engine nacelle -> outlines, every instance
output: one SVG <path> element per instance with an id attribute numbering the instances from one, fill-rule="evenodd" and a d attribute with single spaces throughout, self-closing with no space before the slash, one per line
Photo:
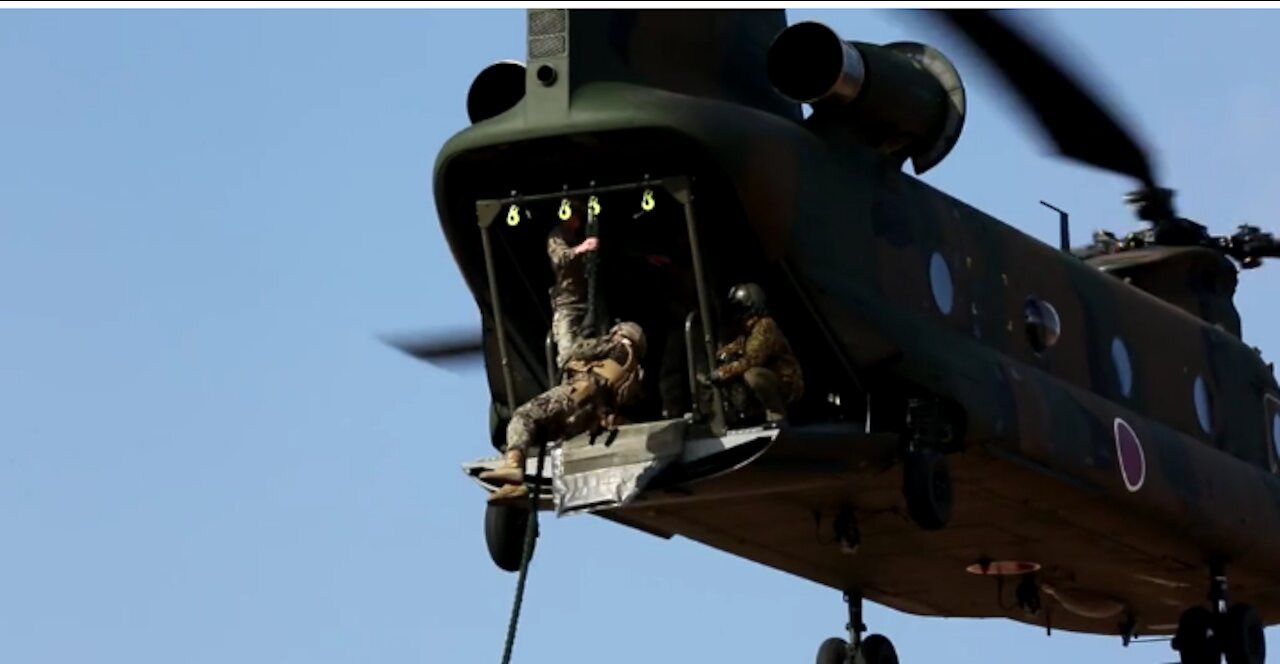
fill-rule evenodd
<path id="1" fill-rule="evenodd" d="M 477 75 L 469 88 L 466 103 L 468 116 L 472 124 L 500 115 L 513 107 L 522 100 L 526 92 L 526 68 L 523 63 L 511 60 L 502 60 L 489 65 Z"/>
<path id="2" fill-rule="evenodd" d="M 853 131 L 858 140 L 898 160 L 912 159 L 915 172 L 920 175 L 940 163 L 956 144 L 964 124 L 966 101 L 964 86 L 953 64 L 935 48 L 912 42 L 897 42 L 881 46 L 842 40 L 833 30 L 819 22 L 799 22 L 782 31 L 771 45 L 767 60 L 767 74 L 776 91 L 794 102 L 811 104 L 815 119 L 833 118 Z"/>

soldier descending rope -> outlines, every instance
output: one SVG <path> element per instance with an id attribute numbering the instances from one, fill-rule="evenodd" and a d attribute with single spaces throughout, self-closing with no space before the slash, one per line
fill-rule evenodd
<path id="1" fill-rule="evenodd" d="M 635 401 L 639 397 L 642 375 L 641 363 L 646 349 L 644 333 L 634 322 L 620 322 L 612 327 L 607 336 L 579 341 L 572 354 L 564 363 L 565 369 L 561 383 L 517 408 L 507 428 L 504 463 L 496 469 L 482 473 L 479 479 L 505 484 L 489 497 L 490 503 L 508 503 L 526 498 L 528 494 L 524 481 L 525 456 L 531 445 L 569 438 L 593 429 L 610 428 L 619 408 Z"/>

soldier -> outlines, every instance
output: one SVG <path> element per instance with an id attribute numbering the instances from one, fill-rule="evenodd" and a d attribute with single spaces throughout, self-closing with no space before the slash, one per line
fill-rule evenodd
<path id="1" fill-rule="evenodd" d="M 708 377 L 711 383 L 733 385 L 739 379 L 765 408 L 767 422 L 779 422 L 785 418 L 788 407 L 802 396 L 804 387 L 801 369 L 786 338 L 765 308 L 765 297 L 761 288 L 753 283 L 736 285 L 730 292 L 728 300 L 732 316 L 739 330 L 738 336 L 721 348 L 717 360 L 721 363 Z"/>
<path id="2" fill-rule="evenodd" d="M 506 484 L 489 497 L 491 503 L 504 502 L 528 496 L 524 481 L 525 454 L 537 435 L 540 445 L 548 441 L 570 438 L 588 430 L 611 427 L 618 408 L 634 401 L 639 395 L 642 375 L 640 364 L 645 354 L 646 342 L 642 329 L 633 322 L 621 322 L 613 326 L 606 337 L 581 340 L 567 360 L 561 384 L 534 398 L 517 409 L 508 425 L 504 463 L 496 469 L 482 473 L 479 479 Z"/>
<path id="3" fill-rule="evenodd" d="M 551 230 L 547 240 L 547 251 L 554 274 L 554 285 L 551 290 L 552 322 L 552 334 L 557 348 L 558 362 L 562 370 L 580 336 L 580 329 L 587 312 L 587 284 L 584 254 L 598 249 L 598 240 L 594 238 L 582 238 L 583 226 L 582 218 L 583 212 L 581 203 L 573 202 L 569 205 L 571 212 L 569 218 Z"/>

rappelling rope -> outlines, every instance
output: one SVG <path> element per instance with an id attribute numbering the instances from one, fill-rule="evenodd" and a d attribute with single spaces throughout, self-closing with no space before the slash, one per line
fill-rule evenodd
<path id="1" fill-rule="evenodd" d="M 526 529 L 515 597 L 509 623 L 502 661 L 502 664 L 509 664 L 515 639 L 533 544 L 536 538 L 538 515 L 538 504 L 540 489 L 539 481 L 542 475 L 543 467 L 546 452 L 545 445 L 539 449 L 535 479 L 530 494 L 529 516 Z"/>
<path id="2" fill-rule="evenodd" d="M 598 278 L 600 259 L 599 248 L 595 251 L 589 252 L 586 257 L 585 276 L 587 283 L 587 302 L 588 310 L 581 324 L 581 331 L 585 336 L 592 337 L 599 335 L 602 331 L 607 316 L 599 294 Z M 588 238 L 599 238 L 599 221 L 600 205 L 597 196 L 592 196 L 588 199 L 587 208 L 587 220 L 585 232 Z"/>

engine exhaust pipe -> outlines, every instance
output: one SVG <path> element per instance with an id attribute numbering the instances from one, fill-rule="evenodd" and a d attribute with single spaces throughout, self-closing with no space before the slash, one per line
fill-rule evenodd
<path id="1" fill-rule="evenodd" d="M 800 22 L 786 29 L 777 38 L 768 52 L 766 65 L 768 78 L 778 92 L 792 101 L 817 106 L 841 106 L 853 102 L 862 90 L 866 74 L 866 67 L 862 55 L 827 26 L 816 22 Z"/>
<path id="2" fill-rule="evenodd" d="M 962 130 L 966 109 L 965 90 L 954 65 L 935 48 L 910 41 L 880 45 L 842 40 L 832 29 L 818 22 L 801 22 L 784 29 L 771 44 L 766 61 L 767 76 L 774 89 L 792 102 L 812 105 L 816 123 L 831 121 L 851 129 L 855 139 L 900 164 L 909 157 L 919 175 L 941 162 L 954 146 Z"/>
<path id="3" fill-rule="evenodd" d="M 526 67 L 523 63 L 512 60 L 502 60 L 489 65 L 477 75 L 469 88 L 466 103 L 468 116 L 472 124 L 497 116 L 512 108 L 524 98 L 526 91 Z"/>

